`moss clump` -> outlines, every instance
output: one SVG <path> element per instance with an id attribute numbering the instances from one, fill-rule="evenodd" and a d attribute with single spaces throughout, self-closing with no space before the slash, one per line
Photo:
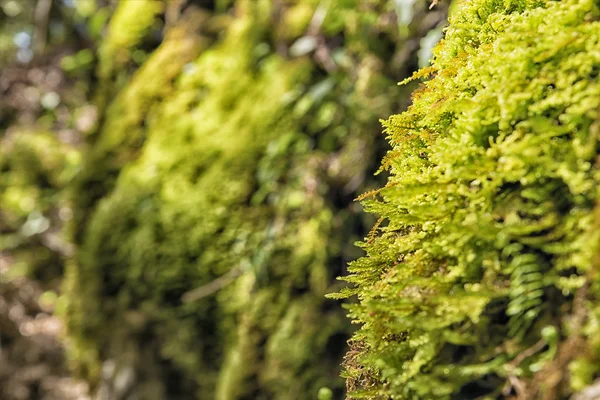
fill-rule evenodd
<path id="1" fill-rule="evenodd" d="M 379 117 L 393 112 L 406 89 L 394 87 L 391 77 L 398 70 L 385 62 L 390 59 L 414 65 L 416 54 L 402 51 L 403 43 L 418 40 L 422 32 L 400 37 L 390 1 L 297 1 L 285 2 L 241 0 L 233 3 L 228 27 L 214 43 L 196 36 L 194 28 L 175 24 L 161 44 L 107 105 L 101 129 L 92 141 L 88 157 L 73 194 L 76 204 L 74 239 L 78 246 L 77 258 L 67 269 L 63 314 L 66 319 L 73 361 L 106 393 L 115 393 L 119 375 L 134 376 L 132 389 L 143 399 L 186 398 L 282 398 L 313 399 L 324 385 L 339 397 L 343 386 L 338 370 L 350 329 L 341 311 L 323 295 L 335 289 L 333 277 L 341 272 L 345 262 L 357 256 L 349 244 L 365 226 L 357 208 L 347 207 L 356 194 L 374 185 L 364 177 L 373 166 Z M 207 20 L 207 26 L 224 17 L 217 12 Z M 280 21 L 296 20 L 293 28 Z"/>
<path id="2" fill-rule="evenodd" d="M 600 131 L 600 17 L 599 2 L 590 0 L 548 1 L 510 1 L 482 0 L 461 2 L 452 17 L 444 40 L 437 46 L 433 65 L 415 76 L 432 75 L 413 96 L 413 105 L 403 114 L 393 116 L 384 123 L 392 147 L 383 164 L 391 173 L 387 185 L 364 201 L 365 209 L 382 216 L 382 222 L 362 245 L 368 255 L 351 264 L 348 281 L 356 285 L 342 292 L 342 296 L 358 295 L 359 303 L 350 307 L 350 316 L 362 325 L 347 356 L 346 374 L 355 398 L 444 399 L 567 398 L 600 376 L 598 244 L 599 226 L 598 186 L 600 177 L 598 142 Z"/>

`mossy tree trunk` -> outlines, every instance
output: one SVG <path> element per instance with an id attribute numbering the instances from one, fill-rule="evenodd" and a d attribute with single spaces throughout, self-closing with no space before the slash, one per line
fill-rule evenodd
<path id="1" fill-rule="evenodd" d="M 364 234 L 365 220 L 353 198 L 376 184 L 371 177 L 381 146 L 379 119 L 406 106 L 408 89 L 394 85 L 416 68 L 421 39 L 444 20 L 444 7 L 427 13 L 428 3 L 419 1 L 402 8 L 395 2 L 382 0 L 280 1 L 275 0 L 200 2 L 200 7 L 172 2 L 163 41 L 136 70 L 127 72 L 155 31 L 164 10 L 163 1 L 120 2 L 100 51 L 97 102 L 103 116 L 72 195 L 77 206 L 72 230 L 78 256 L 67 268 L 63 314 L 67 325 L 73 363 L 96 384 L 101 397 L 108 399 L 187 399 L 191 397 L 226 399 L 314 399 L 320 386 L 332 387 L 337 396 L 344 391 L 338 370 L 351 329 L 339 305 L 323 296 L 336 289 L 335 276 L 343 272 L 345 264 L 359 255 L 351 244 Z"/>

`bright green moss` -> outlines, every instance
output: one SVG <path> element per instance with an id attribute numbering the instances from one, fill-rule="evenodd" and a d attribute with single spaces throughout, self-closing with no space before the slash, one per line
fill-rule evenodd
<path id="1" fill-rule="evenodd" d="M 392 148 L 383 165 L 391 172 L 387 185 L 364 204 L 366 209 L 381 216 L 384 221 L 362 246 L 368 255 L 351 264 L 348 281 L 354 284 L 344 295 L 358 294 L 359 303 L 350 307 L 350 316 L 361 325 L 347 359 L 345 374 L 356 398 L 443 399 L 565 398 L 600 376 L 597 314 L 600 291 L 598 275 L 598 188 L 600 173 L 597 157 L 600 128 L 600 12 L 597 0 L 544 1 L 508 1 L 484 0 L 461 2 L 452 17 L 444 39 L 435 50 L 434 66 L 423 73 L 433 76 L 414 94 L 413 105 L 403 114 L 393 116 L 384 123 Z"/>
<path id="2" fill-rule="evenodd" d="M 156 29 L 157 25 L 158 19 L 165 5 L 160 0 L 138 0 L 125 2 L 117 8 L 107 28 L 108 32 L 99 51 L 99 57 L 100 61 L 98 75 L 103 79 L 108 79 L 120 69 L 124 67 L 132 58 L 132 53 L 152 28 Z"/>
<path id="3" fill-rule="evenodd" d="M 144 125 L 156 106 L 173 92 L 173 81 L 180 75 L 185 65 L 196 57 L 202 47 L 203 40 L 195 36 L 183 25 L 171 30 L 160 47 L 155 50 L 141 68 L 129 78 L 127 84 L 106 107 L 103 125 L 86 156 L 82 173 L 79 175 L 74 196 L 77 212 L 73 228 L 78 230 L 83 228 L 93 205 L 101 196 L 112 188 L 116 177 L 121 168 L 130 161 L 138 157 L 140 147 L 144 142 L 146 134 Z M 101 82 L 98 92 L 103 96 L 107 96 L 115 89 L 107 82 Z M 98 103 L 107 102 L 108 97 L 104 97 Z M 97 107 L 102 110 L 104 105 Z"/>

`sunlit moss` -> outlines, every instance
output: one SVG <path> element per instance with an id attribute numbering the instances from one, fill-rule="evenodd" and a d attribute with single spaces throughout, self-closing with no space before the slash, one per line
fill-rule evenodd
<path id="1" fill-rule="evenodd" d="M 138 0 L 125 2 L 117 8 L 107 28 L 107 33 L 106 37 L 103 41 L 99 52 L 99 57 L 100 61 L 98 74 L 102 79 L 111 78 L 111 74 L 115 73 L 119 68 L 123 68 L 132 58 L 132 53 L 152 28 L 156 29 L 159 17 L 164 7 L 164 3 L 159 0 Z"/>
<path id="2" fill-rule="evenodd" d="M 350 316 L 361 325 L 347 358 L 346 375 L 356 398 L 444 399 L 499 398 L 515 395 L 520 398 L 565 398 L 600 376 L 597 315 L 598 281 L 598 135 L 600 131 L 600 22 L 599 3 L 591 0 L 547 1 L 512 1 L 486 0 L 460 2 L 453 14 L 443 42 L 436 47 L 434 65 L 420 74 L 432 76 L 413 96 L 413 105 L 403 114 L 391 116 L 384 124 L 392 147 L 383 165 L 391 173 L 386 187 L 363 202 L 367 210 L 382 216 L 383 222 L 362 246 L 369 255 L 351 264 L 348 281 L 356 285 L 341 293 L 358 295 L 359 303 L 351 307 Z"/>

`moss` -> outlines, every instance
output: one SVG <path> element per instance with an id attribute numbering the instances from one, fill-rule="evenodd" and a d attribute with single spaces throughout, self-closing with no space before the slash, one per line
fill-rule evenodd
<path id="1" fill-rule="evenodd" d="M 387 185 L 364 200 L 365 208 L 383 218 L 362 246 L 368 255 L 351 264 L 348 280 L 355 285 L 340 295 L 358 294 L 359 303 L 350 307 L 351 318 L 361 324 L 346 373 L 355 398 L 448 399 L 494 398 L 566 398 L 599 376 L 596 315 L 598 294 L 598 147 L 600 92 L 599 80 L 600 12 L 598 2 L 586 0 L 556 1 L 505 1 L 485 0 L 460 2 L 452 17 L 444 39 L 435 49 L 433 66 L 415 76 L 430 75 L 406 112 L 391 117 L 384 123 L 392 148 L 382 166 L 391 173 Z"/>
<path id="2" fill-rule="evenodd" d="M 137 0 L 139 1 L 125 3 L 117 8 L 107 28 L 108 32 L 105 39 L 102 43 L 99 53 L 100 62 L 98 75 L 103 78 L 108 78 L 120 68 L 123 68 L 132 58 L 132 54 L 152 28 L 156 27 L 157 20 L 163 9 L 164 5 L 161 1 L 153 0 Z"/>
<path id="3" fill-rule="evenodd" d="M 333 278 L 355 254 L 345 244 L 353 241 L 364 224 L 356 208 L 347 207 L 358 192 L 374 184 L 364 178 L 373 167 L 379 116 L 391 114 L 407 89 L 394 87 L 386 60 L 402 48 L 396 23 L 389 23 L 391 2 L 334 1 L 326 11 L 330 17 L 304 36 L 316 35 L 322 48 L 298 54 L 291 51 L 302 29 L 308 29 L 307 6 L 314 14 L 319 2 L 305 2 L 237 1 L 229 27 L 216 42 L 196 37 L 194 29 L 177 24 L 108 105 L 99 132 L 91 141 L 87 159 L 72 194 L 77 206 L 73 235 L 78 247 L 77 259 L 67 268 L 63 315 L 67 323 L 73 363 L 103 390 L 114 390 L 115 375 L 134 371 L 137 393 L 155 392 L 151 398 L 190 398 L 194 391 L 199 398 L 314 398 L 321 387 L 330 386 L 337 397 L 343 390 L 338 368 L 350 330 L 341 310 L 323 296 L 336 287 Z M 279 23 L 292 18 L 299 24 L 285 28 Z M 216 13 L 206 24 L 224 17 Z"/>
<path id="4" fill-rule="evenodd" d="M 93 206 L 102 195 L 111 190 L 119 171 L 130 161 L 137 158 L 146 135 L 145 125 L 156 106 L 173 92 L 173 81 L 180 75 L 185 65 L 196 57 L 205 44 L 202 39 L 190 32 L 188 26 L 182 25 L 170 31 L 161 46 L 155 50 L 141 68 L 132 75 L 123 89 L 119 91 L 107 81 L 100 81 L 97 102 L 102 104 L 97 107 L 104 112 L 104 118 L 100 132 L 91 139 L 93 144 L 86 154 L 82 173 L 78 175 L 73 196 L 77 212 L 73 229 L 77 230 L 76 235 L 80 234 L 79 229 L 83 228 Z M 117 93 L 109 103 L 110 93 L 116 89 Z"/>

